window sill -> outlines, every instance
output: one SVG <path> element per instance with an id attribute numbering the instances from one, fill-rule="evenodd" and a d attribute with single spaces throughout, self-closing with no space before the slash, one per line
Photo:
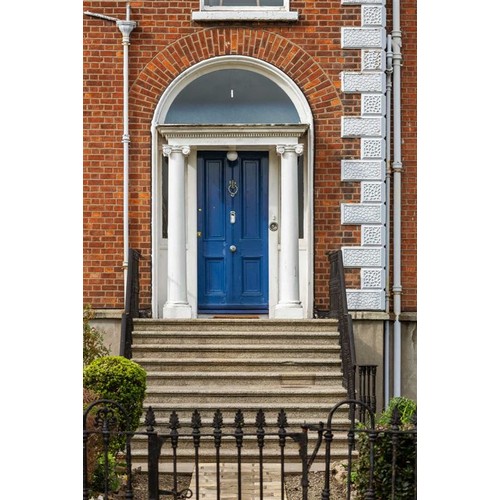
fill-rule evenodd
<path id="1" fill-rule="evenodd" d="M 206 11 L 192 11 L 192 21 L 298 21 L 298 12 L 282 11 L 237 11 L 233 12 L 227 11 L 214 11 L 210 12 Z"/>

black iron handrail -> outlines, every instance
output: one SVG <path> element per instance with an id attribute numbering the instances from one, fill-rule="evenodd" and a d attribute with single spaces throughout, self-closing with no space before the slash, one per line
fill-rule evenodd
<path id="1" fill-rule="evenodd" d="M 372 411 L 376 412 L 376 365 L 357 365 L 352 316 L 348 311 L 344 269 L 341 249 L 327 253 L 330 264 L 330 300 L 328 316 L 339 320 L 339 328 L 343 377 L 343 385 L 347 392 L 350 399 L 358 399 L 369 406 Z M 356 373 L 358 373 L 359 381 L 359 391 L 356 395 Z M 359 420 L 364 421 L 365 413 L 360 410 Z"/>
<path id="2" fill-rule="evenodd" d="M 125 357 L 130 360 L 132 356 L 132 341 L 133 319 L 139 317 L 139 266 L 140 252 L 134 249 L 129 249 L 128 262 L 128 268 L 126 290 L 125 308 L 121 320 L 120 355 Z"/>
<path id="3" fill-rule="evenodd" d="M 356 374 L 356 356 L 352 323 L 352 318 L 348 311 L 343 262 L 341 249 L 327 253 L 330 264 L 330 291 L 329 317 L 338 319 L 339 323 L 339 327 L 341 354 L 342 369 L 343 373 L 343 385 L 347 390 L 349 400 L 356 398 L 355 378 Z"/>

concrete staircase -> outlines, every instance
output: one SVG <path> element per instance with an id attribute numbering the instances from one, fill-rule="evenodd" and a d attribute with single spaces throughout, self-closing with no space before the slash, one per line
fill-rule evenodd
<path id="1" fill-rule="evenodd" d="M 179 321 L 136 319 L 134 323 L 133 344 L 133 359 L 147 370 L 147 391 L 144 408 L 153 407 L 156 419 L 156 431 L 169 434 L 169 416 L 174 409 L 182 422 L 178 433 L 191 433 L 191 413 L 197 408 L 201 414 L 204 432 L 211 432 L 214 410 L 221 409 L 226 427 L 233 428 L 236 410 L 241 409 L 245 417 L 245 427 L 255 429 L 255 417 L 259 409 L 265 410 L 268 433 L 277 432 L 277 416 L 281 409 L 285 410 L 290 430 L 299 430 L 302 423 L 326 422 L 329 411 L 338 402 L 348 397 L 342 384 L 339 338 L 336 320 L 319 320 L 205 319 Z M 135 464 L 147 468 L 146 438 L 138 436 L 133 447 Z M 192 437 L 180 441 L 178 452 L 179 461 L 186 464 L 186 471 L 191 465 L 193 452 Z M 278 439 L 269 437 L 265 450 L 265 461 L 276 461 L 279 456 Z M 346 452 L 345 437 L 334 436 L 334 459 L 344 458 Z M 221 458 L 227 462 L 235 460 L 236 450 L 233 438 L 228 438 L 231 444 L 221 449 Z M 214 452 L 213 441 L 209 441 L 200 450 L 201 461 L 213 461 Z M 243 446 L 243 459 L 250 462 L 257 460 L 257 447 Z M 287 454 L 292 462 L 298 463 L 297 448 L 287 445 Z M 337 416 L 337 424 L 347 424 L 347 408 Z M 314 448 L 316 433 L 310 433 L 309 454 Z"/>

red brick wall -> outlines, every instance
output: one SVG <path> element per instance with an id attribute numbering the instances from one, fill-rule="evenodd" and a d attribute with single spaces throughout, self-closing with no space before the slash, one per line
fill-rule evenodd
<path id="1" fill-rule="evenodd" d="M 402 48 L 403 59 L 401 72 L 402 86 L 402 114 L 401 118 L 402 130 L 402 160 L 403 164 L 402 185 L 402 267 L 401 271 L 403 291 L 402 300 L 402 311 L 417 311 L 417 305 L 417 86 L 417 41 L 416 0 L 402 0 L 400 9 L 408 15 L 401 16 Z"/>
<path id="2" fill-rule="evenodd" d="M 150 270 L 151 262 L 151 204 L 150 187 L 151 183 L 150 122 L 158 100 L 169 84 L 178 74 L 198 62 L 214 56 L 237 54 L 258 58 L 276 66 L 292 78 L 307 98 L 315 119 L 315 175 L 314 198 L 316 218 L 315 233 L 315 306 L 323 310 L 327 307 L 329 269 L 326 253 L 343 245 L 360 245 L 360 226 L 340 226 L 340 203 L 359 202 L 360 184 L 340 182 L 340 160 L 359 158 L 359 139 L 340 139 L 341 115 L 360 115 L 360 96 L 342 94 L 340 87 L 340 71 L 360 71 L 360 51 L 340 49 L 340 27 L 360 25 L 360 6 L 342 7 L 339 2 L 292 1 L 292 9 L 300 12 L 300 21 L 295 23 L 192 23 L 191 10 L 198 10 L 199 1 L 154 1 L 132 2 L 132 19 L 139 24 L 131 35 L 130 58 L 130 246 L 140 250 L 144 258 L 141 262 L 141 300 L 148 307 L 151 294 Z M 122 307 L 123 290 L 121 265 L 123 258 L 122 190 L 122 55 L 121 34 L 113 23 L 84 16 L 84 184 L 84 300 L 96 307 Z M 415 247 L 404 255 L 403 287 L 407 283 L 413 286 L 403 295 L 403 306 L 407 311 L 416 307 L 415 288 L 411 268 L 416 266 Z M 122 19 L 125 15 L 124 3 L 84 1 L 84 9 Z M 413 199 L 404 202 L 404 245 L 411 246 L 415 236 L 415 226 L 408 226 L 415 211 Z M 408 147 L 410 143 L 414 148 L 414 111 L 405 111 L 405 156 L 416 156 Z M 415 175 L 416 160 L 413 167 L 405 165 L 405 193 L 411 193 L 411 175 Z M 349 272 L 349 286 L 359 286 L 359 272 Z M 407 92 L 403 98 L 411 100 L 411 94 Z M 406 80 L 413 78 L 407 71 Z"/>

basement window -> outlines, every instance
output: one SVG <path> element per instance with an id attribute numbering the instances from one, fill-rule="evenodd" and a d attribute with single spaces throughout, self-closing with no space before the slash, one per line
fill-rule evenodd
<path id="1" fill-rule="evenodd" d="M 290 11 L 290 0 L 200 0 L 200 11 L 192 11 L 192 20 L 195 21 L 267 21 L 298 21 L 298 12 L 294 11 Z"/>

